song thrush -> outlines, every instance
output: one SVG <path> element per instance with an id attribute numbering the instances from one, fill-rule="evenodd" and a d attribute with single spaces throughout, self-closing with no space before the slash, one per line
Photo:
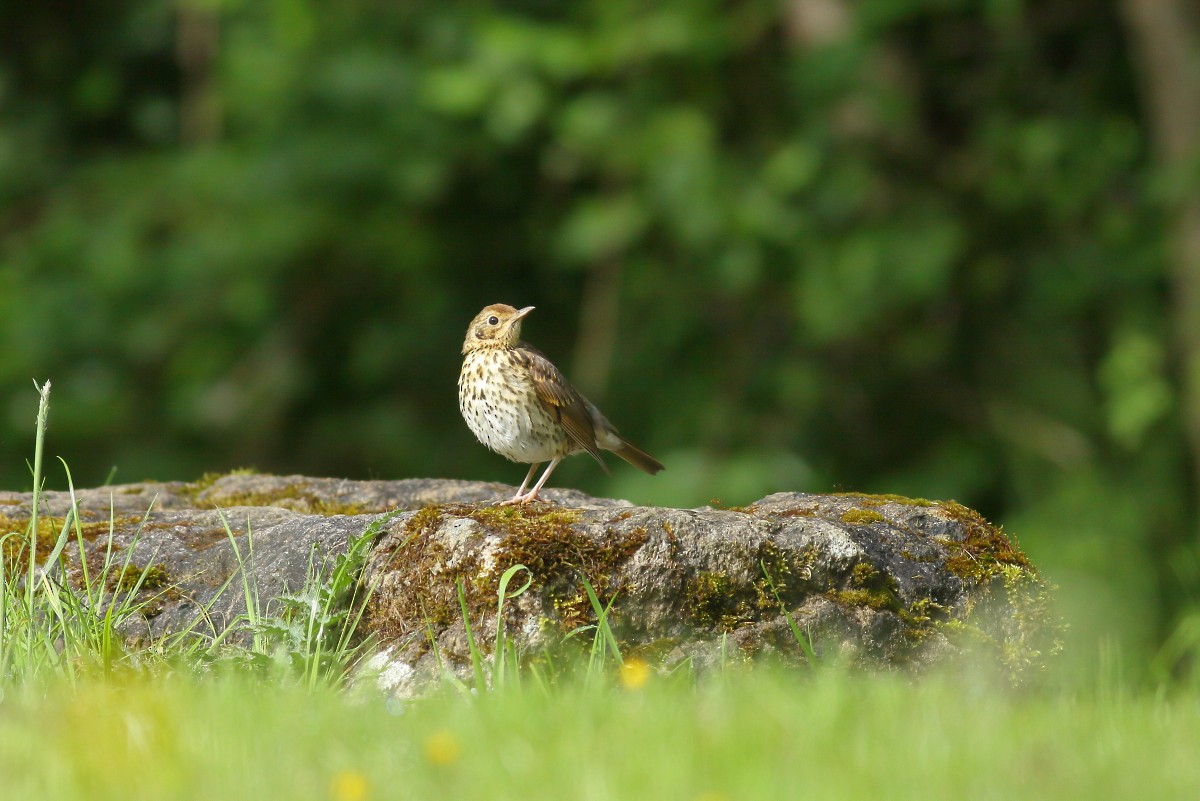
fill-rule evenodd
<path id="1" fill-rule="evenodd" d="M 458 385 L 460 410 L 470 429 L 483 445 L 512 461 L 532 464 L 518 492 L 504 504 L 525 503 L 534 500 L 550 475 L 564 457 L 585 450 L 607 471 L 599 449 L 609 450 L 650 475 L 664 469 L 661 463 L 623 438 L 598 409 L 573 387 L 562 374 L 544 355 L 519 339 L 522 319 L 533 310 L 532 306 L 519 309 L 501 303 L 485 307 L 470 323 L 463 346 L 464 359 Z M 531 490 L 525 491 L 539 464 L 549 461 L 549 465 Z"/>

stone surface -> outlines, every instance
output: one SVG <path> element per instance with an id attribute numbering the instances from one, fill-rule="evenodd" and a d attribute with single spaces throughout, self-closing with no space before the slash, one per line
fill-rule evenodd
<path id="1" fill-rule="evenodd" d="M 390 690 L 410 694 L 438 678 L 438 664 L 467 675 L 470 655 L 456 587 L 462 586 L 475 636 L 486 651 L 496 632 L 498 583 L 506 568 L 523 563 L 531 573 L 515 576 L 510 592 L 532 577 L 530 589 L 505 603 L 504 625 L 515 646 L 526 651 L 560 647 L 567 633 L 597 622 L 583 579 L 589 581 L 626 656 L 637 654 L 667 665 L 690 661 L 695 667 L 768 655 L 799 662 L 805 658 L 791 626 L 808 631 L 819 657 L 875 666 L 930 665 L 959 652 L 966 641 L 1017 681 L 1038 667 L 1054 636 L 1044 586 L 1026 559 L 1004 534 L 964 506 L 885 496 L 776 494 L 739 509 L 637 507 L 564 489 L 545 493 L 555 503 L 510 508 L 489 505 L 513 492 L 507 485 L 441 480 L 363 481 L 235 474 L 193 483 L 147 483 L 76 491 L 85 551 L 69 543 L 64 575 L 74 583 L 100 574 L 107 556 L 110 588 L 128 593 L 137 575 L 150 567 L 137 596 L 145 605 L 123 628 L 130 637 L 148 640 L 185 631 L 211 637 L 244 618 L 243 563 L 262 612 L 278 611 L 281 597 L 300 590 L 316 568 L 327 571 L 353 540 L 376 526 L 362 578 L 373 590 L 364 622 L 380 646 L 370 663 Z M 42 499 L 43 537 L 38 551 L 44 558 L 72 501 L 66 492 L 46 492 Z M 0 524 L 4 531 L 22 531 L 29 514 L 30 495 L 0 492 Z"/>

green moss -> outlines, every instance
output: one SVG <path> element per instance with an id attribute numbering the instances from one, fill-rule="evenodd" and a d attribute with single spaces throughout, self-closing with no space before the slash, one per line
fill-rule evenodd
<path id="1" fill-rule="evenodd" d="M 567 631 L 596 619 L 582 581 L 585 576 L 603 605 L 608 603 L 621 589 L 619 569 L 648 539 L 648 530 L 640 527 L 627 532 L 608 531 L 605 536 L 594 538 L 574 527 L 581 517 L 578 510 L 539 505 L 493 506 L 462 504 L 437 504 L 418 510 L 405 523 L 405 537 L 389 557 L 389 571 L 411 577 L 411 593 L 391 599 L 388 609 L 382 611 L 372 624 L 383 636 L 396 635 L 398 630 L 388 631 L 393 620 L 404 630 L 418 622 L 441 628 L 462 618 L 455 586 L 461 581 L 472 622 L 494 615 L 500 574 L 519 563 L 530 569 L 537 592 L 550 603 L 553 621 Z M 494 547 L 474 547 L 448 554 L 445 541 L 434 534 L 452 518 L 474 520 L 479 526 L 475 536 L 499 538 Z M 429 577 L 448 574 L 443 578 L 431 581 Z"/>
<path id="2" fill-rule="evenodd" d="M 864 589 L 840 589 L 827 592 L 826 597 L 844 605 L 854 607 L 866 607 L 877 610 L 889 609 L 895 612 L 895 608 L 887 597 Z"/>
<path id="3" fill-rule="evenodd" d="M 880 586 L 880 572 L 867 562 L 858 562 L 851 571 L 850 578 L 851 582 L 856 586 L 864 587 L 875 586 Z"/>
<path id="4" fill-rule="evenodd" d="M 520 505 L 475 507 L 465 515 L 494 532 L 503 534 L 495 569 L 476 577 L 474 584 L 488 603 L 494 603 L 498 576 L 511 565 L 523 564 L 532 572 L 535 584 L 541 587 L 551 601 L 563 627 L 569 630 L 594 620 L 594 612 L 581 579 L 585 577 L 592 586 L 602 604 L 606 604 L 620 588 L 615 576 L 617 569 L 648 541 L 648 532 L 643 526 L 621 534 L 609 529 L 606 537 L 594 539 L 572 527 L 581 517 L 577 510 Z"/>
<path id="5" fill-rule="evenodd" d="M 565 534 L 564 529 L 580 519 L 579 510 L 541 505 L 533 505 L 525 504 L 505 506 L 468 506 L 458 509 L 462 514 L 490 528 L 502 530 L 506 533 L 520 537 L 534 537 L 553 534 Z"/>
<path id="6" fill-rule="evenodd" d="M 752 583 L 754 608 L 760 612 L 767 611 L 777 614 L 781 601 L 786 607 L 802 603 L 811 590 L 810 583 L 813 565 L 818 557 L 816 549 L 810 546 L 792 555 L 779 549 L 774 542 L 767 540 L 761 544 L 758 556 L 758 564 L 763 574 Z"/>
<path id="7" fill-rule="evenodd" d="M 194 497 L 216 484 L 219 480 L 228 476 L 239 476 L 258 475 L 257 471 L 252 468 L 237 468 L 225 473 L 213 472 L 206 472 L 197 480 L 188 484 L 182 489 L 183 493 Z"/>
<path id="8" fill-rule="evenodd" d="M 143 567 L 131 563 L 109 573 L 108 582 L 110 589 L 123 592 L 132 591 L 141 582 L 139 590 L 144 591 L 154 591 L 163 589 L 169 586 L 171 581 L 167 568 L 161 564 L 153 564 Z"/>
<path id="9" fill-rule="evenodd" d="M 1013 685 L 1027 684 L 1041 674 L 1054 656 L 1061 652 L 1064 624 L 1053 608 L 1052 593 L 1054 588 L 1042 580 L 1027 558 L 998 527 L 993 526 L 972 510 L 955 504 L 952 511 L 969 527 L 965 542 L 945 544 L 956 551 L 945 563 L 946 568 L 978 587 L 957 620 L 940 621 L 939 627 L 947 636 L 961 643 L 965 641 L 991 655 Z"/>
<path id="10" fill-rule="evenodd" d="M 890 503 L 916 507 L 931 507 L 940 505 L 939 502 L 929 500 L 922 498 L 915 498 L 894 494 L 872 494 L 856 492 L 845 492 L 841 493 L 834 493 L 833 497 L 847 498 L 859 500 L 866 506 L 879 506 Z"/>
<path id="11" fill-rule="evenodd" d="M 1015 565 L 1005 565 L 1001 570 L 1001 579 L 1010 613 L 1008 617 L 1009 625 L 1000 647 L 1000 661 L 1008 672 L 1010 681 L 1017 684 L 1023 683 L 1042 672 L 1050 659 L 1060 653 L 1063 647 L 1062 638 L 1066 625 L 1057 617 L 1053 608 L 1052 587 L 1039 579 L 1031 570 Z"/>
<path id="12" fill-rule="evenodd" d="M 298 510 L 326 517 L 338 515 L 353 516 L 376 513 L 386 511 L 381 507 L 373 507 L 362 504 L 342 502 L 331 500 L 321 499 L 313 495 L 306 495 L 305 500 L 305 505 Z"/>
<path id="13" fill-rule="evenodd" d="M 880 522 L 885 522 L 886 518 L 881 514 L 872 510 L 854 508 L 848 510 L 842 514 L 840 518 L 843 523 L 858 525 L 867 525 Z"/>
<path id="14" fill-rule="evenodd" d="M 797 553 L 781 551 L 771 540 L 764 540 L 753 560 L 761 571 L 759 576 L 747 584 L 740 584 L 721 571 L 702 571 L 685 581 L 684 591 L 688 622 L 697 627 L 730 632 L 748 623 L 778 616 L 781 602 L 788 608 L 802 603 L 813 590 L 811 583 L 812 566 L 817 558 L 816 548 L 808 547 Z"/>
<path id="15" fill-rule="evenodd" d="M 909 606 L 905 619 L 919 631 L 924 632 L 931 630 L 933 624 L 947 620 L 950 609 L 928 597 L 918 599 L 918 600 Z"/>
<path id="16" fill-rule="evenodd" d="M 867 562 L 859 562 L 850 572 L 845 586 L 825 592 L 825 596 L 838 603 L 853 607 L 863 607 L 894 614 L 904 627 L 906 637 L 911 644 L 918 645 L 934 628 L 935 624 L 946 619 L 949 613 L 947 608 L 927 597 L 919 598 L 910 605 L 906 605 L 901 598 L 895 578 L 879 570 Z"/>
<path id="17" fill-rule="evenodd" d="M 305 513 L 324 516 L 345 515 L 350 516 L 373 513 L 383 510 L 356 503 L 347 503 L 323 498 L 311 491 L 306 482 L 294 482 L 270 490 L 254 492 L 249 491 L 222 493 L 210 501 L 222 507 L 246 506 L 253 507 L 264 507 L 275 506 Z M 200 493 L 210 488 L 219 480 L 227 476 L 256 474 L 252 470 L 242 469 L 223 474 L 205 474 L 201 479 L 185 488 L 184 493 L 198 501 Z"/>
<path id="18" fill-rule="evenodd" d="M 989 581 L 1001 573 L 1003 566 L 1012 566 L 1032 570 L 1029 560 L 1000 528 L 990 523 L 977 512 L 951 500 L 938 505 L 965 528 L 966 536 L 962 541 L 942 540 L 943 544 L 952 552 L 943 565 L 952 573 L 975 584 Z"/>
<path id="19" fill-rule="evenodd" d="M 410 517 L 406 524 L 406 531 L 413 536 L 429 532 L 438 525 L 444 516 L 442 506 L 436 504 L 421 508 Z"/>
<path id="20" fill-rule="evenodd" d="M 4 537 L 0 545 L 0 553 L 3 557 L 3 561 L 7 578 L 25 572 L 28 568 L 29 541 L 28 536 L 29 520 L 0 515 L 0 537 Z M 38 527 L 35 543 L 36 562 L 40 564 L 49 556 L 56 542 L 62 523 L 61 518 L 56 521 L 52 517 L 40 516 L 38 522 Z"/>
<path id="21" fill-rule="evenodd" d="M 945 516 L 963 526 L 963 540 L 936 539 L 949 553 L 942 566 L 974 587 L 965 608 L 951 610 L 929 598 L 920 598 L 906 608 L 895 588 L 876 578 L 877 572 L 870 565 L 860 564 L 853 569 L 845 586 L 826 592 L 826 596 L 840 603 L 895 613 L 905 626 L 907 638 L 917 645 L 935 630 L 959 642 L 966 638 L 987 649 L 1015 683 L 1036 672 L 1048 656 L 1059 650 L 1061 626 L 1050 607 L 1050 588 L 1042 582 L 1026 556 L 1001 528 L 990 523 L 977 512 L 954 501 L 935 502 L 892 495 L 871 495 L 850 492 L 841 496 L 856 499 L 867 509 L 890 503 L 936 508 Z M 843 516 L 843 522 L 863 522 L 866 518 L 852 510 L 852 521 Z M 918 559 L 908 552 L 902 556 L 919 561 L 935 561 L 929 557 Z"/>
<path id="22" fill-rule="evenodd" d="M 703 627 L 714 627 L 726 631 L 731 631 L 750 617 L 752 609 L 745 598 L 738 599 L 731 591 L 732 583 L 725 572 L 705 571 L 697 574 L 686 583 L 684 592 L 689 604 L 689 616 L 694 624 Z"/>
<path id="23" fill-rule="evenodd" d="M 3 557 L 5 571 L 10 577 L 28 569 L 28 537 L 29 519 L 0 514 L 0 553 Z M 37 563 L 42 564 L 51 554 L 65 523 L 65 518 L 61 516 L 39 515 L 35 549 Z M 77 522 L 78 534 L 88 543 L 110 532 L 110 522 L 106 520 Z M 141 518 L 129 517 L 118 517 L 111 522 L 112 531 L 135 523 Z M 69 535 L 73 540 L 77 532 L 74 524 Z M 66 551 L 59 557 L 63 562 L 67 559 Z M 12 532 L 16 534 L 5 537 Z"/>
<path id="24" fill-rule="evenodd" d="M 752 507 L 744 505 L 726 505 L 722 499 L 718 498 L 711 498 L 708 505 L 715 510 L 722 511 L 729 511 L 741 513 L 748 513 L 752 511 Z"/>
<path id="25" fill-rule="evenodd" d="M 154 618 L 163 612 L 168 602 L 174 602 L 182 599 L 182 594 L 174 583 L 166 567 L 160 564 L 152 564 L 143 568 L 129 564 L 109 575 L 108 587 L 115 592 L 132 592 L 136 587 L 138 592 L 137 611 L 147 619 Z"/>
<path id="26" fill-rule="evenodd" d="M 278 506 L 306 513 L 325 516 L 342 515 L 352 516 L 377 512 L 382 510 L 355 503 L 348 503 L 322 498 L 310 490 L 307 482 L 294 482 L 265 491 L 221 493 L 215 501 L 222 507 L 243 506 L 257 507 Z M 206 473 L 197 481 L 185 486 L 182 493 L 198 501 L 200 494 L 210 489 L 221 479 L 231 476 L 259 475 L 256 470 L 249 468 L 239 468 L 226 473 Z"/>
<path id="27" fill-rule="evenodd" d="M 457 600 L 454 593 L 441 586 L 445 583 L 431 578 L 444 571 L 448 559 L 444 547 L 433 535 L 445 516 L 444 505 L 429 505 L 413 513 L 404 523 L 404 538 L 384 557 L 388 560 L 386 570 L 389 575 L 411 577 L 405 584 L 411 586 L 411 591 L 394 594 L 384 606 L 368 606 L 366 617 L 367 628 L 385 640 L 399 638 L 410 634 L 422 625 L 443 626 L 454 620 L 457 613 Z"/>
<path id="28" fill-rule="evenodd" d="M 936 629 L 968 653 L 986 656 L 999 667 L 1008 681 L 1015 686 L 1029 684 L 1044 672 L 1051 660 L 1061 652 L 1065 625 L 1053 610 L 1052 595 L 1053 587 L 1045 583 L 1030 569 L 1014 565 L 999 566 L 992 581 L 972 596 L 966 609 L 956 618 L 939 620 Z"/>
<path id="29" fill-rule="evenodd" d="M 153 564 L 146 567 L 143 573 L 142 587 L 149 590 L 160 589 L 167 587 L 171 581 L 169 573 L 165 566 L 160 564 Z"/>
<path id="30" fill-rule="evenodd" d="M 899 613 L 907 611 L 899 597 L 898 588 L 893 577 L 882 572 L 868 562 L 859 562 L 853 568 L 848 578 L 847 586 L 832 591 L 826 595 L 841 603 L 853 606 L 863 606 L 878 610 L 887 610 Z"/>

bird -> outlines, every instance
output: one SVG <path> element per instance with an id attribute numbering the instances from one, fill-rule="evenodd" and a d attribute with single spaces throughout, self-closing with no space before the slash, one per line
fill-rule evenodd
<path id="1" fill-rule="evenodd" d="M 532 465 L 516 494 L 499 505 L 523 504 L 539 499 L 539 493 L 554 470 L 566 456 L 586 451 L 608 472 L 599 451 L 608 450 L 651 476 L 665 468 L 659 461 L 621 436 L 599 409 L 575 389 L 548 357 L 520 339 L 521 322 L 535 307 L 516 308 L 506 304 L 492 304 L 482 309 L 469 324 L 462 349 L 464 357 L 458 383 L 460 410 L 470 430 L 484 446 L 512 461 Z M 532 488 L 527 488 L 539 465 L 548 462 L 547 468 Z"/>

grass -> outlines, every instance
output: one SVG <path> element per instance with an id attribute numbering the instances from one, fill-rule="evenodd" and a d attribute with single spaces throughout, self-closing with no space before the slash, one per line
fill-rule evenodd
<path id="1" fill-rule="evenodd" d="M 353 681 L 355 664 L 370 647 L 352 635 L 368 595 L 354 580 L 374 533 L 368 530 L 330 570 L 313 563 L 306 586 L 267 616 L 246 570 L 232 576 L 225 589 L 243 595 L 248 613 L 221 631 L 197 627 L 167 640 L 131 648 L 118 634 L 121 620 L 136 611 L 135 590 L 114 590 L 106 577 L 129 567 L 111 552 L 101 571 L 76 588 L 28 563 L 10 571 L 0 564 L 0 782 L 6 798 L 103 801 L 107 799 L 331 799 L 335 801 L 450 798 L 711 801 L 797 797 L 827 799 L 1192 799 L 1200 793 L 1200 690 L 1131 691 L 1113 654 L 1106 657 L 1108 680 L 1088 689 L 1068 677 L 1019 694 L 970 671 L 918 679 L 901 673 L 869 675 L 818 662 L 808 635 L 789 619 L 797 645 L 817 669 L 789 670 L 767 664 L 746 668 L 732 654 L 725 667 L 698 679 L 684 668 L 668 675 L 620 649 L 597 595 L 584 580 L 597 623 L 578 628 L 555 653 L 520 654 L 504 631 L 468 630 L 473 661 L 471 683 L 448 678 L 440 692 L 406 703 L 380 696 L 368 680 Z M 497 596 L 497 616 L 530 585 L 531 571 L 518 564 L 504 574 Z M 48 557 L 83 544 L 75 515 L 69 515 Z M 48 391 L 43 390 L 33 474 L 39 487 Z M 36 522 L 23 534 L 28 554 Z"/>
<path id="2" fill-rule="evenodd" d="M 837 671 L 795 675 L 759 668 L 700 683 L 654 676 L 639 687 L 571 683 L 547 693 L 509 688 L 468 698 L 452 692 L 401 705 L 368 695 L 254 681 L 238 674 L 203 680 L 173 678 L 87 683 L 44 693 L 15 693 L 0 706 L 0 770 L 7 794 L 15 798 L 90 799 L 365 799 L 369 798 L 610 799 L 758 799 L 795 797 L 842 799 L 1062 799 L 1195 798 L 1200 784 L 1200 727 L 1195 700 L 1039 698 L 981 694 L 950 680 L 911 683 L 899 677 L 869 677 Z"/>

